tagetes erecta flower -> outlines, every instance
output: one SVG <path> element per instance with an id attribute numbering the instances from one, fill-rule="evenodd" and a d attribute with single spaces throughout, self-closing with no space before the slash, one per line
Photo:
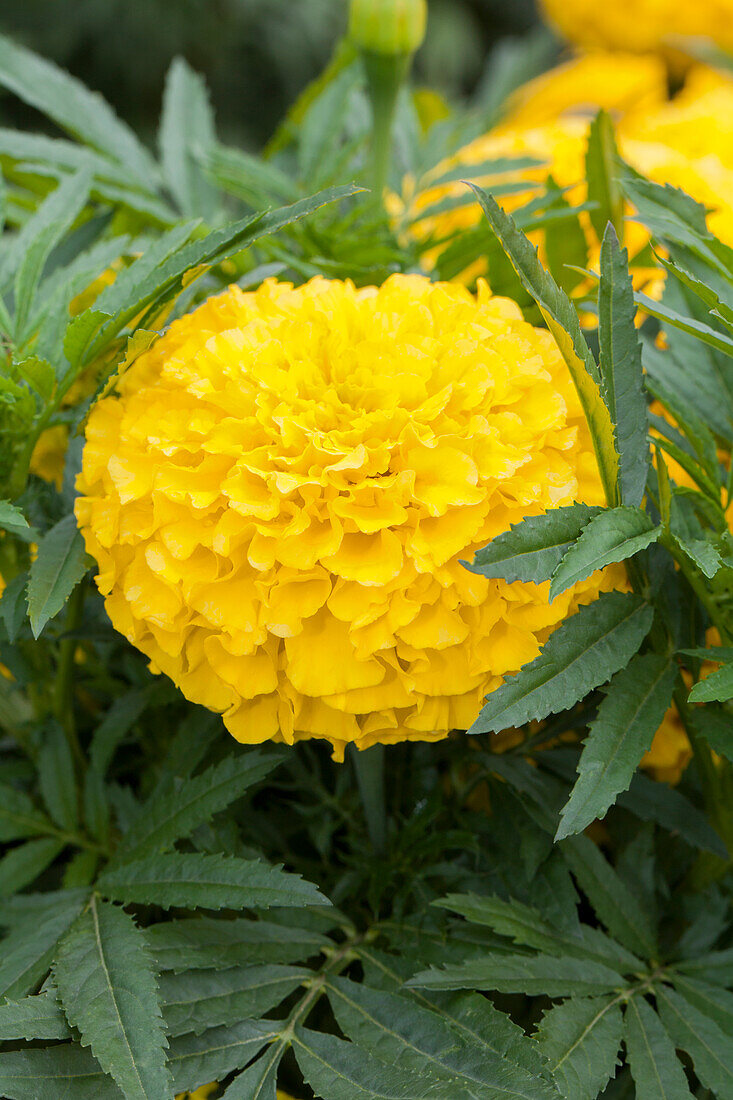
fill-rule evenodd
<path id="1" fill-rule="evenodd" d="M 727 50 L 733 49 L 733 0 L 614 0 L 610 3 L 600 4 L 591 0 L 541 0 L 541 8 L 549 22 L 572 42 L 585 47 L 600 47 L 634 52 L 662 51 L 677 59 L 676 38 L 706 38 Z"/>
<path id="2" fill-rule="evenodd" d="M 555 625 L 614 581 L 614 573 L 592 578 L 548 604 L 548 587 L 488 580 L 469 572 L 460 561 L 524 516 L 577 500 L 600 502 L 601 490 L 589 435 L 571 380 L 551 336 L 526 324 L 517 305 L 480 287 L 476 298 L 459 285 L 431 283 L 426 277 L 394 275 L 380 289 L 318 278 L 299 288 L 270 280 L 252 294 L 233 287 L 178 321 L 118 381 L 119 396 L 100 401 L 89 418 L 76 513 L 89 551 L 99 563 L 98 584 L 112 622 L 194 701 L 222 713 L 227 728 L 241 742 L 327 737 L 339 758 L 348 744 L 437 739 L 473 723 L 485 694 L 535 656 Z"/>
<path id="3" fill-rule="evenodd" d="M 218 1084 L 215 1082 L 202 1086 L 191 1092 L 180 1093 L 176 1096 L 176 1100 L 210 1100 L 215 1094 L 218 1088 Z"/>

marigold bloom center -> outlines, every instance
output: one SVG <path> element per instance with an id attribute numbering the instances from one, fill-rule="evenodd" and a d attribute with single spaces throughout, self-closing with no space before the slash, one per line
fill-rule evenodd
<path id="1" fill-rule="evenodd" d="M 578 499 L 601 499 L 589 435 L 568 374 L 550 335 L 525 323 L 517 306 L 480 286 L 477 298 L 460 285 L 434 284 L 422 276 L 393 276 L 379 289 L 317 278 L 301 288 L 270 281 L 252 294 L 233 287 L 178 321 L 119 381 L 118 395 L 99 402 L 89 420 L 77 512 L 112 622 L 194 701 L 221 712 L 228 728 L 241 742 L 326 737 L 340 756 L 346 745 L 441 737 L 474 721 L 484 695 L 535 655 L 554 625 L 598 591 L 598 577 L 548 604 L 547 587 L 490 581 L 468 572 L 460 562 L 521 517 Z"/>

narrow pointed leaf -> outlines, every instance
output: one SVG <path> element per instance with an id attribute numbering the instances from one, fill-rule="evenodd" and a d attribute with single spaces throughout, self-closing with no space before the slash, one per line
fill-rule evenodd
<path id="1" fill-rule="evenodd" d="M 18 892 L 30 884 L 47 869 L 65 847 L 65 841 L 53 836 L 33 839 L 7 851 L 0 861 L 0 897 L 8 896 Z"/>
<path id="2" fill-rule="evenodd" d="M 18 1000 L 0 1004 L 0 1041 L 15 1040 L 66 1039 L 71 1037 L 71 1032 L 55 994 L 48 991 Z"/>
<path id="3" fill-rule="evenodd" d="M 16 998 L 30 992 L 47 972 L 58 941 L 75 919 L 82 907 L 86 895 L 83 890 L 43 894 L 42 899 L 31 920 L 21 920 L 2 941 L 0 956 L 0 997 Z"/>
<path id="4" fill-rule="evenodd" d="M 178 907 L 215 909 L 267 908 L 274 906 L 322 905 L 328 903 L 315 887 L 298 876 L 259 861 L 216 855 L 170 853 L 134 861 L 104 872 L 97 884 L 100 892 L 113 900 L 157 905 L 163 908 Z"/>
<path id="5" fill-rule="evenodd" d="M 690 693 L 689 700 L 696 703 L 719 701 L 724 702 L 733 698 L 733 663 L 728 663 L 715 670 L 703 680 L 694 685 Z"/>
<path id="6" fill-rule="evenodd" d="M 663 655 L 635 655 L 626 668 L 618 672 L 607 688 L 596 719 L 591 725 L 578 764 L 578 779 L 567 803 L 561 812 L 562 819 L 556 835 L 556 840 L 581 832 L 593 821 L 603 817 L 620 792 L 627 790 L 643 754 L 648 750 L 670 704 L 677 672 L 675 663 Z"/>
<path id="7" fill-rule="evenodd" d="M 177 57 L 173 61 L 167 74 L 163 99 L 163 109 L 158 137 L 166 186 L 175 199 L 184 216 L 210 217 L 216 208 L 215 192 L 204 175 L 199 163 L 200 157 L 208 154 L 215 144 L 214 119 L 204 79 L 192 70 L 183 58 Z"/>
<path id="8" fill-rule="evenodd" d="M 469 733 L 495 732 L 570 708 L 595 688 L 606 682 L 632 658 L 651 627 L 653 613 L 650 607 L 635 596 L 618 593 L 603 593 L 595 603 L 583 607 L 559 627 L 546 642 L 540 655 L 491 694 Z"/>
<path id="9" fill-rule="evenodd" d="M 518 581 L 542 583 L 550 579 L 566 552 L 580 535 L 584 528 L 602 509 L 581 504 L 574 504 L 534 517 L 529 517 L 495 538 L 485 547 L 477 551 L 472 562 L 466 564 L 471 571 L 492 578 L 501 578 L 511 582 Z"/>
<path id="10" fill-rule="evenodd" d="M 565 1100 L 596 1100 L 615 1072 L 622 1035 L 622 1015 L 618 997 L 593 997 L 568 1000 L 546 1011 L 542 1018 L 536 1037 L 541 1050 L 548 1062 L 550 1071 L 560 1093 Z"/>
<path id="11" fill-rule="evenodd" d="M 248 1064 L 270 1040 L 277 1035 L 279 1024 L 275 1021 L 244 1020 L 232 1025 L 210 1029 L 200 1035 L 190 1034 L 170 1041 L 169 1063 L 173 1076 L 176 1093 L 195 1089 L 214 1080 L 221 1080 L 233 1071 Z"/>
<path id="12" fill-rule="evenodd" d="M 622 503 L 634 507 L 640 505 L 644 494 L 649 466 L 647 403 L 644 397 L 641 346 L 635 322 L 636 308 L 627 250 L 620 247 L 615 228 L 609 223 L 603 237 L 600 260 L 599 311 L 600 368 L 603 396 L 611 416 L 616 442 L 620 499 Z"/>
<path id="13" fill-rule="evenodd" d="M 601 110 L 591 124 L 588 135 L 588 143 L 586 157 L 586 176 L 588 184 L 588 199 L 597 205 L 589 213 L 597 238 L 602 241 L 608 222 L 612 224 L 619 239 L 623 241 L 624 223 L 624 205 L 623 196 L 618 180 L 617 162 L 618 156 L 611 118 L 605 110 Z"/>
<path id="14" fill-rule="evenodd" d="M 168 1034 L 175 1037 L 192 1031 L 199 1035 L 206 1030 L 237 1019 L 256 1018 L 273 1009 L 312 975 L 310 970 L 290 966 L 265 965 L 232 967 L 222 970 L 163 975 L 160 982 L 160 994 Z"/>
<path id="15" fill-rule="evenodd" d="M 637 1090 L 637 1095 L 647 1100 L 693 1100 L 684 1070 L 676 1055 L 675 1046 L 657 1015 L 642 997 L 633 997 L 627 1005 L 624 1024 L 624 1039 L 628 1059 Z"/>
<path id="16" fill-rule="evenodd" d="M 724 1033 L 712 1019 L 703 1013 L 678 993 L 665 987 L 656 990 L 658 1011 L 663 1025 L 677 1048 L 685 1051 L 691 1057 L 696 1075 L 718 1100 L 733 1097 L 733 1036 L 729 1033 Z"/>
<path id="17" fill-rule="evenodd" d="M 470 184 L 493 230 L 515 269 L 524 287 L 535 300 L 552 335 L 568 367 L 589 425 L 602 483 L 610 505 L 618 503 L 618 478 L 619 462 L 611 419 L 600 389 L 601 378 L 597 365 L 582 333 L 576 311 L 569 299 L 540 264 L 536 250 L 516 225 L 512 218 L 501 209 L 494 199 L 479 187 Z"/>
<path id="18" fill-rule="evenodd" d="M 655 526 L 646 513 L 635 507 L 620 506 L 616 508 L 603 511 L 591 519 L 581 532 L 578 539 L 567 549 L 552 575 L 549 595 L 551 600 L 564 591 L 610 564 L 623 561 L 644 549 L 661 536 L 661 527 Z"/>
<path id="19" fill-rule="evenodd" d="M 87 568 L 84 544 L 77 527 L 75 518 L 71 513 L 58 522 L 39 542 L 37 557 L 31 566 L 28 590 L 28 607 L 32 630 L 35 638 L 39 636 L 47 622 L 61 610 L 72 591 L 85 574 Z"/>
<path id="20" fill-rule="evenodd" d="M 284 964 L 308 958 L 330 944 L 328 938 L 314 931 L 251 918 L 225 919 L 198 916 L 193 919 L 169 920 L 150 926 L 146 930 L 146 937 L 160 969 L 180 972 L 195 969 L 214 969 L 267 962 Z"/>
<path id="21" fill-rule="evenodd" d="M 43 1049 L 30 1049 L 0 1054 L 0 1094 L 7 1100 L 105 1100 L 123 1100 L 124 1095 L 112 1079 L 104 1073 L 90 1052 L 75 1044 L 66 1043 Z"/>
<path id="22" fill-rule="evenodd" d="M 602 964 L 569 956 L 563 957 L 487 954 L 478 958 L 473 958 L 463 963 L 422 972 L 406 984 L 410 987 L 442 990 L 449 989 L 469 989 L 552 997 L 587 996 L 617 991 L 625 987 L 624 979 L 619 973 Z"/>
<path id="23" fill-rule="evenodd" d="M 82 1045 L 88 1046 L 101 1066 L 117 1083 L 128 1100 L 160 1100 L 171 1093 L 171 1081 L 165 1058 L 166 1043 L 154 972 L 143 936 L 131 917 L 122 910 L 93 897 L 87 910 L 80 916 L 61 942 L 54 968 L 56 982 L 67 1019 L 80 1031 Z"/>

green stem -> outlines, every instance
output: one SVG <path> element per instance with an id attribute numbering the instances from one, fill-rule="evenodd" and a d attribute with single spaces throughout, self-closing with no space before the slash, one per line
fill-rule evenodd
<path id="1" fill-rule="evenodd" d="M 375 852 L 378 856 L 384 855 L 387 847 L 387 814 L 385 784 L 385 749 L 383 745 L 375 745 L 365 750 L 355 750 L 352 759 L 365 814 L 369 836 Z"/>
<path id="2" fill-rule="evenodd" d="M 85 595 L 85 583 L 83 579 L 77 586 L 71 596 L 68 604 L 65 627 L 66 637 L 61 641 L 53 697 L 53 713 L 63 728 L 75 760 L 83 772 L 86 765 L 85 759 L 77 736 L 73 702 L 74 674 L 74 661 L 77 641 L 74 635 L 81 624 Z"/>
<path id="3" fill-rule="evenodd" d="M 372 52 L 364 52 L 363 56 L 372 108 L 373 122 L 371 152 L 371 185 L 376 195 L 380 200 L 389 180 L 392 146 L 392 131 L 398 94 L 409 69 L 411 54 L 385 55 Z"/>

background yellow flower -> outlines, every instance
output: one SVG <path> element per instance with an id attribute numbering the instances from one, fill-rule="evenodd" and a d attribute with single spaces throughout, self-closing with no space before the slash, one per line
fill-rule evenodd
<path id="1" fill-rule="evenodd" d="M 186 697 L 222 713 L 228 729 L 242 742 L 325 736 L 340 757 L 348 744 L 435 739 L 472 724 L 485 694 L 534 656 L 553 628 L 622 572 L 592 578 L 548 604 L 548 585 L 508 584 L 471 574 L 460 561 L 522 517 L 577 500 L 600 501 L 601 491 L 590 438 L 574 388 L 551 335 L 525 323 L 517 306 L 480 286 L 477 299 L 459 285 L 433 283 L 421 276 L 393 276 L 379 289 L 317 278 L 301 288 L 269 281 L 253 294 L 233 288 L 171 325 L 167 335 L 137 360 L 119 382 L 119 395 L 99 402 L 88 423 L 77 515 L 89 551 L 99 563 L 98 583 L 114 626 L 176 682 Z"/>
<path id="2" fill-rule="evenodd" d="M 663 50 L 675 56 L 675 38 L 705 38 L 728 50 L 733 49 L 733 0 L 613 0 L 609 3 L 600 4 L 591 0 L 541 0 L 541 7 L 549 22 L 571 41 L 583 46 L 601 46 L 613 49 L 642 52 Z"/>

